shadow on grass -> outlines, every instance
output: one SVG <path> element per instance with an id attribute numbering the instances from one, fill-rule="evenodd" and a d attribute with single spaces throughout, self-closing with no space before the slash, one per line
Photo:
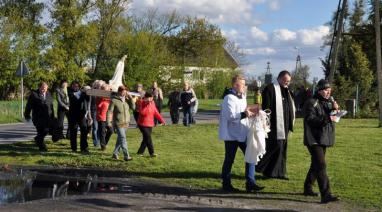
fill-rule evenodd
<path id="1" fill-rule="evenodd" d="M 122 208 L 126 208 L 131 207 L 131 205 L 115 202 L 109 200 L 96 198 L 92 198 L 94 199 L 78 199 L 75 201 L 82 203 L 94 205 L 102 207 Z"/>

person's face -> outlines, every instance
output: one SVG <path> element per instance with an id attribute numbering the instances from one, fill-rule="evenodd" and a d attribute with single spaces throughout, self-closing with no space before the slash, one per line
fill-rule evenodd
<path id="1" fill-rule="evenodd" d="M 79 87 L 80 89 L 79 84 L 76 83 L 72 85 L 73 92 L 74 91 L 76 92 L 79 91 Z"/>
<path id="2" fill-rule="evenodd" d="M 188 90 L 189 89 L 189 85 L 190 84 L 186 83 L 184 85 L 184 90 Z"/>
<path id="3" fill-rule="evenodd" d="M 44 84 L 41 85 L 39 89 L 41 93 L 46 93 L 48 89 L 48 85 L 44 83 Z"/>
<path id="4" fill-rule="evenodd" d="M 287 88 L 289 85 L 291 81 L 291 76 L 290 76 L 287 74 L 278 79 L 278 81 L 280 85 L 281 86 L 285 88 Z"/>
<path id="5" fill-rule="evenodd" d="M 120 95 L 121 97 L 125 97 L 127 95 L 127 91 L 126 90 L 122 90 L 121 92 L 120 90 Z"/>
<path id="6" fill-rule="evenodd" d="M 137 91 L 142 91 L 142 86 L 137 86 Z"/>
<path id="7" fill-rule="evenodd" d="M 238 80 L 233 84 L 233 88 L 239 93 L 244 93 L 245 91 L 245 80 Z"/>
<path id="8" fill-rule="evenodd" d="M 328 88 L 318 91 L 318 94 L 322 96 L 323 98 L 328 99 L 330 98 L 331 94 L 331 88 Z"/>
<path id="9" fill-rule="evenodd" d="M 66 82 L 62 83 L 62 88 L 67 88 L 68 84 L 69 83 Z"/>
<path id="10" fill-rule="evenodd" d="M 144 100 L 146 102 L 151 102 L 153 99 L 153 97 L 145 97 Z"/>
<path id="11" fill-rule="evenodd" d="M 157 82 L 154 82 L 153 84 L 153 88 L 157 88 Z"/>

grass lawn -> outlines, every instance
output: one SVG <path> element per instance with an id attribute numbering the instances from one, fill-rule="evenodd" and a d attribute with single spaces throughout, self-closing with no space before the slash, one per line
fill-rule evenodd
<path id="1" fill-rule="evenodd" d="M 167 126 L 154 128 L 153 139 L 156 153 L 160 155 L 156 158 L 139 157 L 135 154 L 141 141 L 141 135 L 137 129 L 128 130 L 128 146 L 133 160 L 129 162 L 115 161 L 110 158 L 115 143 L 116 135 L 112 137 L 106 152 L 90 147 L 91 155 L 83 155 L 70 152 L 69 141 L 65 140 L 55 143 L 48 142 L 49 153 L 40 154 L 32 142 L 0 146 L 0 159 L 1 163 L 24 165 L 45 165 L 83 167 L 88 166 L 110 169 L 126 170 L 129 174 L 138 177 L 160 180 L 169 183 L 204 188 L 220 188 L 221 184 L 220 177 L 221 167 L 224 156 L 224 144 L 217 139 L 217 124 L 202 124 L 187 128 L 180 126 Z M 376 127 L 378 122 L 374 119 L 367 119 L 357 120 L 343 119 L 337 126 L 337 141 L 336 146 L 327 150 L 328 172 L 333 193 L 338 195 L 351 205 L 356 205 L 367 209 L 382 210 L 382 129 Z M 298 118 L 296 130 L 290 137 L 288 149 L 288 173 L 289 181 L 275 180 L 264 180 L 258 177 L 258 184 L 266 186 L 264 192 L 271 193 L 276 197 L 303 200 L 309 199 L 298 194 L 302 193 L 303 184 L 310 162 L 308 152 L 302 143 L 302 120 Z M 233 185 L 244 190 L 244 162 L 242 154 L 238 154 L 233 169 Z"/>
<path id="2" fill-rule="evenodd" d="M 0 101 L 0 109 L 1 113 L 0 118 L 0 124 L 5 123 L 11 123 L 20 122 L 22 121 L 21 116 L 21 101 Z M 24 108 L 26 103 L 27 102 L 24 102 Z"/>

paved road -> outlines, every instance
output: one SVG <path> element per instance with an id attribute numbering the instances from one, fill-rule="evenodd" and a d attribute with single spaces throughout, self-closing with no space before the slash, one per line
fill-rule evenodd
<path id="1" fill-rule="evenodd" d="M 36 135 L 36 131 L 32 123 L 33 122 L 23 122 L 25 123 L 8 124 L 4 124 L 0 125 L 0 144 L 9 144 L 18 142 L 22 142 L 29 141 L 33 140 L 35 135 Z M 205 112 L 201 112 L 196 115 L 196 119 L 197 123 L 216 122 L 218 119 L 218 111 L 207 111 Z M 168 112 L 163 114 L 163 115 L 167 123 L 171 123 L 170 117 Z M 132 122 L 129 128 L 135 128 L 136 126 L 134 119 L 132 117 Z M 179 119 L 182 120 L 183 116 L 182 114 Z M 66 123 L 65 126 L 66 128 Z"/>

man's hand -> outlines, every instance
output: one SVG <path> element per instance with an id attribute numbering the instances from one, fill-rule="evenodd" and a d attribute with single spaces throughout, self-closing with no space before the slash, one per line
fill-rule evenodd
<path id="1" fill-rule="evenodd" d="M 333 107 L 335 110 L 339 110 L 339 106 L 335 100 L 333 103 Z"/>
<path id="2" fill-rule="evenodd" d="M 252 113 L 248 108 L 247 110 L 246 108 L 245 113 L 247 117 L 251 117 L 255 115 L 256 114 Z"/>
<path id="3" fill-rule="evenodd" d="M 337 120 L 337 116 L 330 116 L 330 118 L 332 122 L 336 122 Z"/>

